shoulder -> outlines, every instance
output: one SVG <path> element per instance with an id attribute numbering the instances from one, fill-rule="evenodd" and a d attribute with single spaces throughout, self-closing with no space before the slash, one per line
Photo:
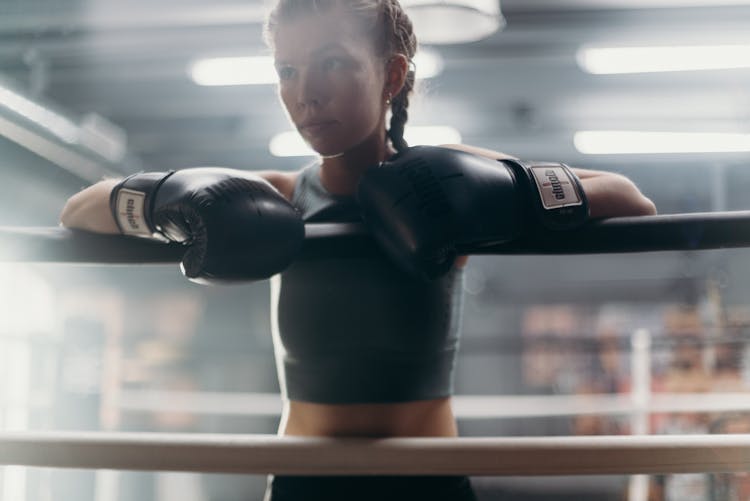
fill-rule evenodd
<path id="1" fill-rule="evenodd" d="M 439 147 L 462 151 L 476 155 L 486 157 L 494 160 L 507 159 L 516 159 L 516 157 L 508 154 L 474 146 L 461 144 L 443 144 Z"/>
<path id="2" fill-rule="evenodd" d="M 254 173 L 269 182 L 273 186 L 288 200 L 291 200 L 293 193 L 296 180 L 300 173 L 300 171 L 289 172 L 273 171 L 259 171 Z"/>

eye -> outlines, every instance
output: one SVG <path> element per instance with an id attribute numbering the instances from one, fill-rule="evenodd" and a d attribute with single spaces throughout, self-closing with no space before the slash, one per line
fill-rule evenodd
<path id="1" fill-rule="evenodd" d="M 290 66 L 281 66 L 276 68 L 276 70 L 280 80 L 288 80 L 294 77 L 295 73 L 296 73 L 294 68 Z"/>

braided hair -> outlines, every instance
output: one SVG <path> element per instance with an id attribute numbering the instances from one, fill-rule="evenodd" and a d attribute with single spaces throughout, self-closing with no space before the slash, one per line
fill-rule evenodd
<path id="1" fill-rule="evenodd" d="M 366 33 L 370 34 L 377 55 L 384 61 L 389 62 L 394 55 L 402 54 L 409 60 L 409 66 L 404 85 L 397 95 L 390 97 L 391 114 L 389 126 L 386 131 L 387 137 L 396 150 L 401 151 L 409 146 L 404 138 L 405 125 L 408 119 L 409 96 L 415 87 L 415 67 L 413 61 L 417 48 L 417 42 L 411 21 L 397 0 L 278 0 L 269 14 L 264 27 L 264 38 L 269 46 L 273 46 L 273 36 L 276 32 L 279 22 L 294 20 L 306 15 L 322 13 L 336 7 L 342 8 L 353 15 L 362 25 Z"/>

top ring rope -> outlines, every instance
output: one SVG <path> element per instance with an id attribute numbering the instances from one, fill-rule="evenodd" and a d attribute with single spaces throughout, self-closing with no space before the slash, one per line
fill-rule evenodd
<path id="1" fill-rule="evenodd" d="M 544 232 L 508 243 L 459 249 L 461 254 L 585 254 L 691 250 L 750 247 L 750 211 L 732 211 L 614 218 L 596 221 L 574 230 Z M 134 263 L 170 263 L 179 261 L 185 248 L 177 244 L 166 244 L 118 235 L 103 235 L 56 227 L 0 227 L 0 261 L 121 264 Z M 305 240 L 299 259 L 336 258 L 358 257 L 380 252 L 362 223 L 329 223 L 323 224 L 307 224 Z"/>

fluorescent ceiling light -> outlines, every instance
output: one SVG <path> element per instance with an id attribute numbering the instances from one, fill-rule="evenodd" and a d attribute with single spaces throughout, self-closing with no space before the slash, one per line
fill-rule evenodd
<path id="1" fill-rule="evenodd" d="M 71 144 L 75 143 L 78 139 L 79 135 L 79 127 L 73 122 L 49 109 L 42 106 L 30 100 L 6 87 L 0 85 L 0 106 L 4 107 L 21 116 L 46 130 L 65 142 Z"/>
<path id="2" fill-rule="evenodd" d="M 485 38 L 496 32 L 506 24 L 502 15 L 499 0 L 402 0 L 401 3 L 412 21 L 417 38 L 421 43 L 432 44 L 453 44 L 474 42 Z"/>
<path id="3" fill-rule="evenodd" d="M 54 164 L 64 168 L 75 175 L 92 183 L 99 181 L 104 176 L 119 176 L 116 172 L 110 170 L 103 165 L 77 152 L 74 148 L 66 146 L 26 127 L 21 126 L 0 116 L 0 135 L 12 141 Z"/>
<path id="4" fill-rule="evenodd" d="M 199 85 L 206 86 L 260 85 L 278 84 L 278 78 L 272 57 L 264 56 L 249 57 L 222 57 L 197 60 L 190 65 L 189 72 L 193 81 Z M 417 69 L 417 79 L 431 78 L 441 73 L 444 65 L 439 52 L 422 47 L 413 59 Z"/>
<path id="5" fill-rule="evenodd" d="M 665 132 L 627 131 L 578 131 L 574 137 L 574 143 L 577 150 L 584 154 L 656 154 L 679 153 L 707 153 L 750 152 L 750 134 L 726 133 L 687 133 Z"/>
<path id="6" fill-rule="evenodd" d="M 198 60 L 190 65 L 190 74 L 194 82 L 203 86 L 220 86 L 243 85 L 274 84 L 279 82 L 272 58 L 264 56 L 256 57 L 222 57 Z"/>
<path id="7" fill-rule="evenodd" d="M 577 54 L 578 65 L 591 74 L 611 74 L 686 71 L 750 68 L 750 45 L 720 45 L 718 46 L 675 46 L 600 48 L 581 48 Z"/>
<path id="8" fill-rule="evenodd" d="M 99 115 L 91 114 L 84 117 L 80 124 L 53 110 L 46 106 L 26 97 L 0 82 L 0 108 L 5 108 L 18 115 L 61 140 L 66 144 L 82 146 L 95 153 L 112 163 L 117 163 L 123 160 L 127 152 L 127 139 L 123 130 Z"/>
<path id="9" fill-rule="evenodd" d="M 81 121 L 79 136 L 79 144 L 97 153 L 110 162 L 114 163 L 118 163 L 124 160 L 127 154 L 127 135 L 125 131 L 102 116 L 95 113 L 88 113 Z"/>
<path id="10" fill-rule="evenodd" d="M 417 79 L 427 79 L 435 77 L 441 74 L 444 68 L 444 62 L 440 53 L 436 50 L 425 47 L 421 47 L 415 55 L 413 59 L 416 69 L 416 75 Z"/>
<path id="11" fill-rule="evenodd" d="M 427 145 L 456 144 L 461 143 L 462 139 L 459 131 L 452 127 L 440 126 L 425 126 L 421 127 L 407 127 L 404 136 L 407 142 L 411 145 Z M 279 157 L 312 156 L 317 156 L 316 152 L 310 148 L 300 135 L 295 131 L 287 131 L 276 135 L 270 140 L 269 149 L 272 155 Z"/>

